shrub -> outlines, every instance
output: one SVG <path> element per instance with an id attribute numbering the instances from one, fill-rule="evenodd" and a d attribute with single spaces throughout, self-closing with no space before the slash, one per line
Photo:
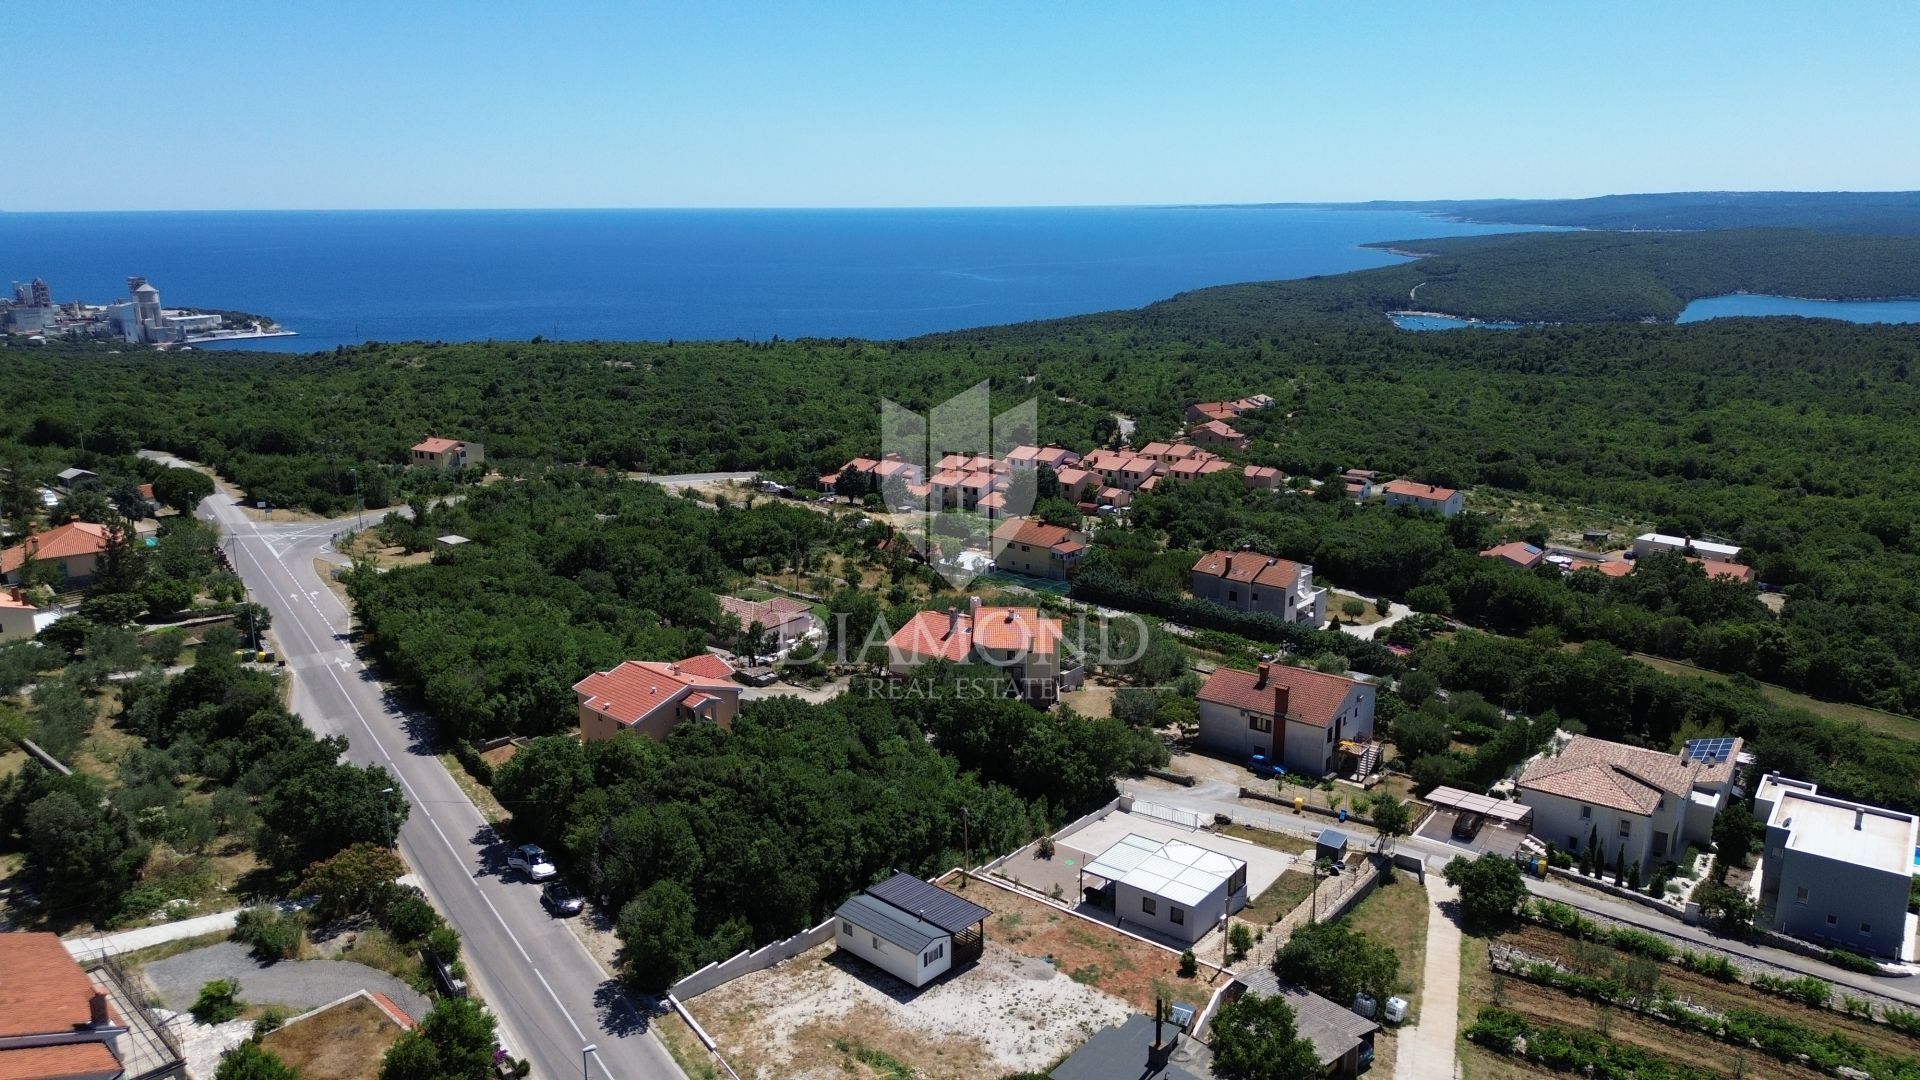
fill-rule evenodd
<path id="1" fill-rule="evenodd" d="M 286 1010 L 278 1006 L 269 1006 L 264 1008 L 255 1022 L 253 1037 L 257 1039 L 278 1029 L 283 1025 L 286 1018 Z"/>
<path id="2" fill-rule="evenodd" d="M 1751 985 L 1758 989 L 1815 1008 L 1823 1008 L 1830 1002 L 1832 991 L 1831 985 L 1822 980 L 1811 977 L 1788 978 L 1766 974 L 1754 976 Z"/>
<path id="3" fill-rule="evenodd" d="M 299 956 L 305 928 L 298 916 L 282 912 L 274 905 L 260 905 L 240 911 L 231 939 L 251 945 L 251 956 L 265 964 Z"/>
<path id="4" fill-rule="evenodd" d="M 1197 974 L 1197 958 L 1192 950 L 1188 949 L 1182 952 L 1179 959 L 1178 974 L 1183 978 L 1194 978 Z"/>
<path id="5" fill-rule="evenodd" d="M 454 741 L 453 752 L 456 759 L 473 778 L 484 786 L 491 787 L 494 782 L 494 772 L 490 763 L 485 760 L 475 746 L 465 738 Z"/>
<path id="6" fill-rule="evenodd" d="M 1254 943 L 1253 935 L 1245 923 L 1234 923 L 1230 929 L 1228 935 L 1229 950 L 1236 959 L 1245 957 L 1250 951 Z"/>
<path id="7" fill-rule="evenodd" d="M 1679 962 L 1684 969 L 1698 974 L 1702 974 L 1723 982 L 1739 982 L 1738 971 L 1727 957 L 1718 953 L 1698 953 L 1687 951 L 1679 955 Z"/>
<path id="8" fill-rule="evenodd" d="M 1882 1021 L 1891 1027 L 1908 1035 L 1920 1036 L 1920 1012 L 1888 1007 L 1882 1013 Z"/>
<path id="9" fill-rule="evenodd" d="M 458 959 L 460 950 L 460 935 L 452 927 L 441 923 L 433 928 L 428 934 L 426 940 L 428 948 L 444 963 L 451 965 Z"/>
<path id="10" fill-rule="evenodd" d="M 1628 928 L 1616 928 L 1609 935 L 1609 942 L 1622 951 L 1660 961 L 1666 961 L 1673 957 L 1674 949 L 1667 941 L 1649 932 Z"/>
<path id="11" fill-rule="evenodd" d="M 360 843 L 348 847 L 326 860 L 311 864 L 300 887 L 317 898 L 315 912 L 323 918 L 335 918 L 380 911 L 386 905 L 394 887 L 393 881 L 407 872 L 405 865 L 394 851 L 374 844 Z"/>
<path id="12" fill-rule="evenodd" d="M 1869 957 L 1854 951 L 1842 948 L 1831 948 L 1824 951 L 1823 958 L 1827 963 L 1845 970 L 1862 974 L 1879 975 L 1879 965 Z"/>
<path id="13" fill-rule="evenodd" d="M 214 980 L 204 984 L 189 1011 L 198 1023 L 211 1025 L 225 1022 L 238 1016 L 245 1006 L 237 996 L 237 985 L 228 980 Z"/>
<path id="14" fill-rule="evenodd" d="M 402 893 L 386 906 L 379 919 L 380 925 L 398 941 L 411 942 L 423 940 L 443 923 L 440 916 L 416 890 L 409 890 Z"/>

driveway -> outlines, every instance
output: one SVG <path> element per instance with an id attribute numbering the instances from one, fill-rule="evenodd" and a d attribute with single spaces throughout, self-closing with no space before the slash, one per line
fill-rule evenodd
<path id="1" fill-rule="evenodd" d="M 1451 1080 L 1457 1073 L 1456 1050 L 1461 952 L 1461 931 L 1442 906 L 1457 902 L 1458 892 L 1438 874 L 1425 875 L 1425 885 L 1429 898 L 1422 1006 L 1415 1023 L 1399 1032 L 1394 1080 Z"/>
<path id="2" fill-rule="evenodd" d="M 250 1004 L 274 1004 L 303 1009 L 321 1006 L 362 989 L 384 993 L 416 1020 L 425 1016 L 430 1005 L 420 994 L 394 976 L 357 963 L 333 960 L 282 961 L 268 965 L 251 958 L 246 944 L 225 942 L 159 960 L 144 966 L 143 973 L 167 1008 L 184 1011 L 192 1004 L 204 984 L 220 978 L 238 982 L 240 998 Z"/>

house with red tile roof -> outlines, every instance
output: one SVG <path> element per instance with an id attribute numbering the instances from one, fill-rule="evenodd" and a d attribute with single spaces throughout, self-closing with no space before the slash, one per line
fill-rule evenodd
<path id="1" fill-rule="evenodd" d="M 786 597 L 774 597 L 760 602 L 731 596 L 718 596 L 717 600 L 723 612 L 737 620 L 743 631 L 757 621 L 784 648 L 819 626 L 810 606 L 803 601 Z"/>
<path id="2" fill-rule="evenodd" d="M 123 1017 L 112 1001 L 113 988 L 98 986 L 53 933 L 14 932 L 0 934 L 0 1078 L 7 1080 L 117 1080 L 126 1075 L 122 1054 L 134 1049 L 122 1043 L 131 1030 L 128 1017 Z M 156 1065 L 178 1067 L 178 1060 L 165 1050 Z"/>
<path id="3" fill-rule="evenodd" d="M 1143 455 L 1131 455 L 1120 464 L 1112 481 L 1115 485 L 1130 491 L 1136 491 L 1151 478 L 1167 470 L 1167 466 Z"/>
<path id="4" fill-rule="evenodd" d="M 1447 517 L 1457 516 L 1463 510 L 1463 497 L 1458 490 L 1401 479 L 1391 481 L 1380 487 L 1385 495 L 1386 505 L 1390 507 L 1409 506 L 1422 510 L 1435 512 Z"/>
<path id="5" fill-rule="evenodd" d="M 1689 557 L 1687 561 L 1701 567 L 1709 579 L 1724 579 L 1738 583 L 1751 585 L 1755 579 L 1755 572 L 1753 567 L 1743 564 L 1723 560 Z"/>
<path id="6" fill-rule="evenodd" d="M 411 463 L 416 466 L 454 470 L 460 470 L 484 462 L 484 450 L 482 444 L 431 436 L 411 448 Z"/>
<path id="7" fill-rule="evenodd" d="M 1327 589 L 1314 587 L 1312 565 L 1246 551 L 1214 551 L 1201 556 L 1190 570 L 1189 587 L 1195 598 L 1237 610 L 1273 615 L 1285 621 L 1318 628 L 1326 622 Z"/>
<path id="8" fill-rule="evenodd" d="M 1536 545 L 1520 541 L 1515 541 L 1496 546 L 1479 552 L 1482 557 L 1501 559 L 1511 565 L 1524 569 L 1531 569 L 1540 565 L 1546 556 L 1544 550 Z"/>
<path id="9" fill-rule="evenodd" d="M 739 709 L 740 687 L 731 680 L 732 668 L 719 658 L 705 653 L 673 663 L 628 660 L 612 669 L 587 676 L 575 684 L 582 741 L 608 740 L 626 730 L 662 740 L 683 722 L 710 722 L 727 729 Z"/>
<path id="10" fill-rule="evenodd" d="M 1089 470 L 1070 466 L 1059 471 L 1057 475 L 1062 491 L 1062 497 L 1071 502 L 1078 503 L 1084 501 L 1088 492 L 1100 486 L 1102 478 L 1097 474 Z"/>
<path id="11" fill-rule="evenodd" d="M 1376 470 L 1356 468 L 1345 469 L 1338 482 L 1343 484 L 1349 498 L 1363 502 L 1375 495 L 1375 483 L 1379 475 Z"/>
<path id="12" fill-rule="evenodd" d="M 1283 489 L 1288 476 L 1276 467 L 1249 465 L 1241 469 L 1243 486 L 1250 490 L 1278 491 Z"/>
<path id="13" fill-rule="evenodd" d="M 25 599 L 24 591 L 17 587 L 0 590 L 0 642 L 34 637 L 37 609 Z"/>
<path id="14" fill-rule="evenodd" d="M 1232 463 L 1210 453 L 1203 453 L 1178 461 L 1167 467 L 1167 475 L 1172 481 L 1183 482 L 1220 472 L 1234 471 L 1238 468 Z"/>
<path id="15" fill-rule="evenodd" d="M 994 531 L 995 564 L 999 569 L 1028 576 L 1064 580 L 1069 577 L 1086 551 L 1086 535 L 1078 531 L 1048 524 L 1035 518 L 1012 518 L 1003 523 Z"/>
<path id="16" fill-rule="evenodd" d="M 1050 703 L 1063 691 L 1078 686 L 1084 675 L 1083 668 L 1069 663 L 1062 650 L 1063 624 L 1031 607 L 983 606 L 975 596 L 964 613 L 956 609 L 919 612 L 891 636 L 888 642 L 889 670 L 894 679 L 904 679 L 919 665 L 935 660 L 993 666 L 1013 681 L 1023 699 Z"/>
<path id="17" fill-rule="evenodd" d="M 1160 461 L 1168 461 L 1173 444 L 1162 441 L 1151 441 L 1138 449 L 1137 454 L 1147 457 Z"/>
<path id="18" fill-rule="evenodd" d="M 74 520 L 44 532 L 31 532 L 24 541 L 0 552 L 0 580 L 9 585 L 22 584 L 28 562 L 58 564 L 64 585 L 80 585 L 92 580 L 98 561 L 109 545 L 112 532 L 104 525 Z"/>
<path id="19" fill-rule="evenodd" d="M 1690 841 L 1704 844 L 1710 836 L 1712 819 L 1727 803 L 1741 741 L 1734 739 L 1698 740 L 1679 755 L 1576 734 L 1560 746 L 1529 761 L 1515 782 L 1519 801 L 1533 810 L 1533 835 L 1575 854 L 1597 839 L 1609 857 L 1624 849 L 1624 864 L 1638 863 L 1648 875 L 1660 863 L 1674 861 Z"/>
<path id="20" fill-rule="evenodd" d="M 1198 694 L 1199 744 L 1242 762 L 1257 753 L 1284 766 L 1289 772 L 1316 779 L 1332 774 L 1343 756 L 1372 741 L 1376 689 L 1370 683 L 1308 669 L 1263 661 L 1254 672 L 1219 667 L 1208 679 Z"/>
<path id="21" fill-rule="evenodd" d="M 1210 420 L 1189 428 L 1188 437 L 1196 443 L 1207 445 L 1223 446 L 1244 450 L 1249 442 L 1249 437 L 1222 420 Z"/>

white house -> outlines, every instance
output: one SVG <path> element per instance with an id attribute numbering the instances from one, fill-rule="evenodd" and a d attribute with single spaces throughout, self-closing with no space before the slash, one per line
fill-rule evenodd
<path id="1" fill-rule="evenodd" d="M 1311 669 L 1263 662 L 1255 673 L 1220 667 L 1211 675 L 1198 693 L 1199 744 L 1237 760 L 1258 753 L 1296 773 L 1317 779 L 1332 772 L 1342 753 L 1364 755 L 1373 735 L 1375 690 L 1372 684 Z"/>
<path id="2" fill-rule="evenodd" d="M 1082 871 L 1107 880 L 1113 891 L 1114 910 L 1121 923 L 1142 926 L 1179 941 L 1194 942 L 1247 903 L 1247 862 L 1176 840 L 1161 841 L 1131 833 L 1115 843 Z"/>
<path id="3" fill-rule="evenodd" d="M 1313 587 L 1313 566 L 1249 551 L 1214 551 L 1201 556 L 1190 569 L 1189 587 L 1196 598 L 1239 610 L 1275 615 L 1285 621 L 1317 628 L 1326 623 L 1326 589 Z"/>
<path id="4" fill-rule="evenodd" d="M 970 960 L 977 959 L 983 948 L 984 921 L 992 914 L 989 910 L 907 873 L 900 873 L 848 899 L 836 912 L 836 944 L 917 988 Z"/>
<path id="5" fill-rule="evenodd" d="M 1639 864 L 1648 875 L 1656 864 L 1675 860 L 1690 841 L 1704 847 L 1711 834 L 1712 818 L 1726 805 L 1741 743 L 1732 738 L 1694 740 L 1678 755 L 1577 735 L 1557 749 L 1530 760 L 1517 781 L 1519 801 L 1533 810 L 1533 835 L 1574 854 L 1586 849 L 1590 841 L 1597 842 L 1609 867 L 1618 852 L 1623 865 Z"/>
<path id="6" fill-rule="evenodd" d="M 32 638 L 36 632 L 35 625 L 37 609 L 25 599 L 23 591 L 18 588 L 0 590 L 0 641 Z"/>
<path id="7" fill-rule="evenodd" d="M 1636 557 L 1660 553 L 1675 553 L 1713 561 L 1730 563 L 1736 560 L 1742 549 L 1738 546 L 1680 536 L 1649 532 L 1636 537 L 1630 549 Z"/>
<path id="8" fill-rule="evenodd" d="M 1463 495 L 1454 489 L 1419 483 L 1408 480 L 1393 480 L 1378 488 L 1384 492 L 1386 506 L 1408 506 L 1437 513 L 1450 518 L 1458 515 L 1463 510 Z"/>
<path id="9" fill-rule="evenodd" d="M 1771 911 L 1770 924 L 1775 930 L 1884 957 L 1903 958 L 1907 945 L 1907 905 L 1920 843 L 1920 823 L 1913 815 L 1821 795 L 1814 784 L 1769 775 L 1757 786 L 1754 811 L 1765 814 L 1766 836 L 1760 871 L 1762 911 Z"/>

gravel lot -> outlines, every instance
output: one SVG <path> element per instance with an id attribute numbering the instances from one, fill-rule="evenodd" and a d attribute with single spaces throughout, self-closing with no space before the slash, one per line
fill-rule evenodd
<path id="1" fill-rule="evenodd" d="M 234 942 L 224 942 L 150 963 L 142 971 L 165 1007 L 182 1011 L 192 1004 L 204 984 L 218 978 L 238 981 L 241 999 L 250 1004 L 276 1004 L 304 1010 L 325 1004 L 364 988 L 384 993 L 416 1020 L 424 1016 L 430 1006 L 424 997 L 395 977 L 357 963 L 333 960 L 283 961 L 265 966 L 250 957 L 247 946 Z"/>

